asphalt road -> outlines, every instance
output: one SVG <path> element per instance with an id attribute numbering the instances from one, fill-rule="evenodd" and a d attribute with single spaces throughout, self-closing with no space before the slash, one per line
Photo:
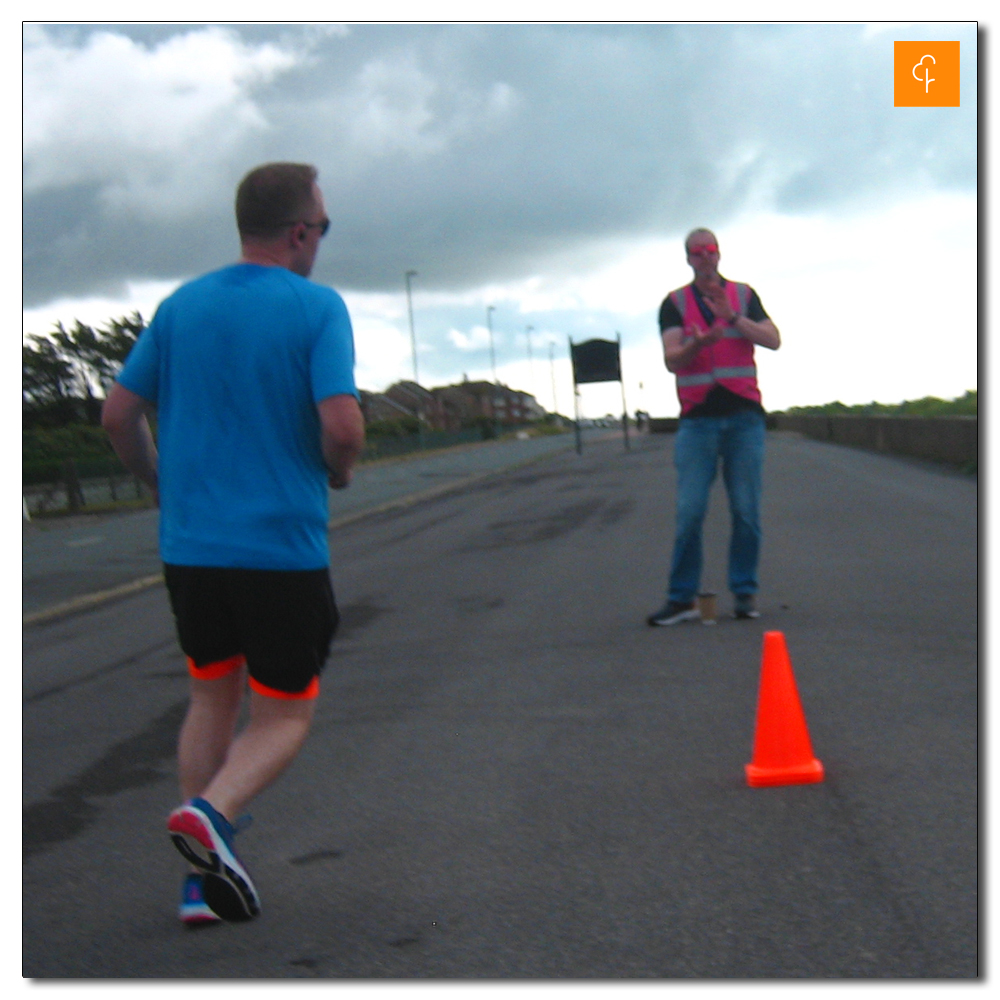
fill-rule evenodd
<path id="1" fill-rule="evenodd" d="M 86 514 L 24 522 L 22 569 L 22 610 L 26 624 L 52 617 L 95 597 L 102 600 L 111 593 L 151 585 L 162 571 L 158 546 L 158 511 L 142 510 L 130 513 Z M 567 433 L 524 440 L 511 437 L 430 452 L 414 452 L 406 456 L 359 465 L 350 489 L 330 492 L 331 528 L 369 511 L 391 509 L 459 487 L 501 470 L 522 466 L 575 445 L 574 435 Z M 588 439 L 607 437 L 609 432 L 592 430 L 585 433 Z"/>
<path id="2" fill-rule="evenodd" d="M 33 977 L 510 979 L 737 978 L 952 978 L 978 975 L 977 482 L 917 464 L 773 433 L 767 446 L 761 620 L 650 630 L 643 619 L 662 599 L 672 528 L 671 437 L 641 437 L 629 454 L 612 438 L 440 494 L 345 523 L 331 533 L 334 580 L 345 623 L 326 671 L 314 733 L 291 770 L 258 800 L 240 848 L 262 894 L 263 914 L 253 923 L 185 932 L 174 915 L 183 865 L 167 841 L 162 820 L 176 803 L 173 752 L 187 685 L 161 586 L 24 629 L 24 975 Z M 762 632 L 785 632 L 815 751 L 827 770 L 823 784 L 750 790 L 742 772 L 751 754 Z M 705 586 L 724 594 L 727 511 L 717 492 L 709 519 Z"/>

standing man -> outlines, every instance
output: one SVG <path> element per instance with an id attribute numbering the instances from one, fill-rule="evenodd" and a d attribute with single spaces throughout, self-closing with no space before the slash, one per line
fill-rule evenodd
<path id="1" fill-rule="evenodd" d="M 707 229 L 695 229 L 685 240 L 688 263 L 694 271 L 694 282 L 669 294 L 661 306 L 659 318 L 666 368 L 676 375 L 681 411 L 674 456 L 677 473 L 677 526 L 666 604 L 646 620 L 650 626 L 669 626 L 700 617 L 695 605 L 702 569 L 702 525 L 720 457 L 732 518 L 728 582 L 735 599 L 734 616 L 739 619 L 756 618 L 757 569 L 761 534 L 759 513 L 765 422 L 754 362 L 755 344 L 775 350 L 781 345 L 779 332 L 764 310 L 755 291 L 747 285 L 726 280 L 717 273 L 720 256 L 717 238 Z"/>
<path id="2" fill-rule="evenodd" d="M 163 302 L 134 347 L 106 401 L 102 421 L 122 462 L 149 485 L 160 505 L 160 545 L 167 588 L 190 675 L 190 705 L 179 736 L 178 765 L 183 803 L 166 823 L 173 843 L 194 868 L 185 881 L 180 914 L 185 923 L 250 919 L 259 913 L 259 897 L 250 875 L 235 853 L 233 819 L 292 762 L 304 741 L 313 716 L 321 672 L 339 619 L 329 575 L 327 487 L 346 488 L 365 437 L 355 383 L 353 334 L 345 303 L 335 291 L 307 280 L 329 222 L 313 166 L 275 162 L 254 169 L 242 180 L 236 195 L 236 217 L 242 248 L 241 261 L 185 284 Z M 249 677 L 249 722 L 237 737 L 235 728 Z M 146 416 L 156 410 L 158 452 Z"/>

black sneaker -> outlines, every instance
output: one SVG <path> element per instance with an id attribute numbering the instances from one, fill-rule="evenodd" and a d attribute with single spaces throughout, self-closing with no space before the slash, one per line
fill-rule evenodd
<path id="1" fill-rule="evenodd" d="M 733 615 L 734 619 L 755 619 L 760 617 L 760 612 L 756 610 L 754 595 L 748 594 L 746 595 L 736 595 L 735 605 Z"/>
<path id="2" fill-rule="evenodd" d="M 669 601 L 661 609 L 647 618 L 647 625 L 652 626 L 670 626 L 691 620 L 696 620 L 700 618 L 700 614 L 693 601 L 684 603 Z"/>

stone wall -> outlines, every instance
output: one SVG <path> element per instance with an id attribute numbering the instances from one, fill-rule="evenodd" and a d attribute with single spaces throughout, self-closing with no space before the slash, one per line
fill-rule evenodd
<path id="1" fill-rule="evenodd" d="M 938 417 L 854 416 L 797 416 L 775 415 L 776 429 L 798 432 L 813 439 L 963 466 L 978 461 L 978 418 L 971 416 Z"/>
<path id="2" fill-rule="evenodd" d="M 933 417 L 859 416 L 790 416 L 782 414 L 768 414 L 768 428 L 797 432 L 813 439 L 962 466 L 978 462 L 978 418 L 973 416 Z M 654 433 L 675 433 L 679 418 L 651 418 L 650 431 Z"/>

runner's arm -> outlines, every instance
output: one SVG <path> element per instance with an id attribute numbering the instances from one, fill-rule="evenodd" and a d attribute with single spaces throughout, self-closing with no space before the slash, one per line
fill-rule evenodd
<path id="1" fill-rule="evenodd" d="M 155 500 L 158 504 L 158 456 L 149 425 L 147 414 L 154 409 L 150 402 L 116 382 L 108 394 L 102 410 L 102 425 L 109 435 L 113 448 L 127 469 L 140 478 L 152 491 Z"/>
<path id="2" fill-rule="evenodd" d="M 353 467 L 363 448 L 365 439 L 364 420 L 358 401 L 353 395 L 343 394 L 328 397 L 316 403 L 321 425 L 321 447 L 329 473 L 329 483 L 332 488 L 339 489 L 348 486 L 351 480 Z"/>

